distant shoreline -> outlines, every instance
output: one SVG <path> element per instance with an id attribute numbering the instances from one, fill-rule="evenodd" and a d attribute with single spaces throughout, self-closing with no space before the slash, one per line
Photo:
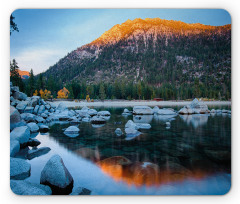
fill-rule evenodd
<path id="1" fill-rule="evenodd" d="M 57 105 L 62 102 L 63 103 L 68 107 L 81 107 L 85 106 L 94 107 L 105 107 L 103 106 L 112 107 L 131 107 L 139 105 L 144 105 L 153 107 L 156 106 L 184 106 L 189 104 L 193 101 L 148 101 L 138 100 L 134 101 L 120 100 L 115 100 L 113 101 L 107 100 L 105 101 L 88 102 L 82 101 L 78 102 L 72 101 L 57 101 L 51 102 L 49 103 L 53 103 Z M 205 104 L 212 106 L 220 106 L 225 105 L 227 106 L 231 105 L 231 101 L 204 101 Z"/>

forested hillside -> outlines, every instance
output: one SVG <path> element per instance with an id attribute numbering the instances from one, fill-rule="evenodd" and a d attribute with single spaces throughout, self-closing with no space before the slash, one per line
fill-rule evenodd
<path id="1" fill-rule="evenodd" d="M 94 41 L 73 51 L 52 66 L 41 76 L 44 81 L 45 87 L 40 88 L 47 88 L 53 92 L 56 96 L 57 91 L 65 87 L 70 91 L 70 97 L 77 98 L 85 98 L 87 94 L 92 98 L 145 99 L 149 99 L 158 97 L 166 100 L 173 99 L 186 99 L 196 97 L 203 97 L 226 100 L 231 98 L 231 25 L 221 26 L 209 26 L 198 24 L 188 24 L 178 21 L 170 21 L 157 18 L 155 19 L 141 19 L 129 20 L 122 24 L 115 26 Z"/>

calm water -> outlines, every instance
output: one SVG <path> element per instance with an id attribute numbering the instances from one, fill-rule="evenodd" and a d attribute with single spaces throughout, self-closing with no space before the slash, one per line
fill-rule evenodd
<path id="1" fill-rule="evenodd" d="M 52 155 L 57 153 L 62 157 L 65 164 L 74 179 L 74 188 L 82 186 L 92 190 L 92 194 L 108 195 L 125 194 L 135 195 L 140 194 L 162 194 L 166 195 L 171 194 L 224 194 L 229 191 L 231 184 L 231 118 L 227 114 L 221 115 L 204 115 L 178 116 L 171 118 L 160 116 L 141 116 L 141 120 L 137 120 L 132 116 L 122 116 L 123 108 L 100 108 L 96 110 L 107 110 L 111 112 L 111 117 L 103 127 L 94 127 L 89 123 L 82 122 L 77 126 L 81 129 L 79 136 L 75 138 L 66 137 L 63 133 L 63 129 L 71 125 L 63 122 L 50 124 L 50 129 L 49 133 L 43 134 L 39 134 L 35 137 L 42 142 L 39 147 L 49 146 L 52 150 L 47 154 L 33 159 L 29 161 L 32 167 L 31 175 L 27 180 L 38 183 L 40 182 L 40 174 L 45 164 Z M 116 128 L 121 128 L 123 132 L 125 124 L 130 119 L 136 122 L 150 123 L 152 128 L 148 130 L 139 130 L 143 133 L 139 136 L 130 140 L 124 136 L 117 137 L 114 132 Z M 166 129 L 165 121 L 171 121 L 171 125 L 170 129 Z M 219 107 L 222 109 L 230 109 L 230 107 Z"/>

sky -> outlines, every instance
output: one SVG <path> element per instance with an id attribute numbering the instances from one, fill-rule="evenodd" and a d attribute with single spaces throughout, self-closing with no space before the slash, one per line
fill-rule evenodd
<path id="1" fill-rule="evenodd" d="M 136 18 L 154 18 L 158 17 L 162 19 L 182 21 L 188 23 L 201 23 L 207 25 L 221 26 L 222 25 L 231 24 L 231 16 L 226 10 L 218 9 L 21 9 L 15 10 L 12 14 L 15 18 L 15 22 L 20 32 L 13 32 L 10 38 L 10 59 L 16 59 L 20 70 L 28 71 L 32 68 L 35 75 L 47 70 L 51 66 L 58 62 L 58 60 L 65 56 L 70 52 L 86 44 L 91 42 L 99 37 L 106 31 L 115 25 L 120 24 L 129 19 L 133 20 Z"/>

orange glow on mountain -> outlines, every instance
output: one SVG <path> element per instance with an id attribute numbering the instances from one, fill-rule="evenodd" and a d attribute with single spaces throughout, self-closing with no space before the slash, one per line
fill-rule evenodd
<path id="1" fill-rule="evenodd" d="M 18 70 L 18 72 L 22 79 L 23 79 L 27 78 L 23 76 L 28 76 L 29 78 L 30 74 L 28 71 L 24 71 Z M 11 74 L 11 73 L 10 72 L 10 74 Z"/>
<path id="2" fill-rule="evenodd" d="M 231 29 L 231 25 L 219 26 L 215 26 L 205 25 L 198 23 L 190 24 L 179 21 L 171 20 L 165 20 L 158 18 L 148 18 L 144 19 L 138 18 L 133 20 L 128 20 L 120 25 L 118 24 L 114 26 L 109 30 L 104 33 L 97 39 L 90 43 L 89 45 L 97 45 L 114 44 L 121 40 L 125 39 L 130 38 L 134 35 L 134 38 L 138 38 L 139 36 L 144 34 L 148 36 L 153 35 L 165 35 L 170 36 L 174 34 L 177 35 L 185 35 L 205 33 L 220 32 L 224 32 Z"/>

